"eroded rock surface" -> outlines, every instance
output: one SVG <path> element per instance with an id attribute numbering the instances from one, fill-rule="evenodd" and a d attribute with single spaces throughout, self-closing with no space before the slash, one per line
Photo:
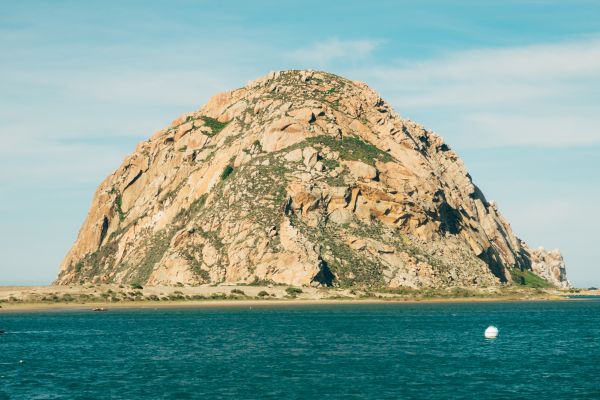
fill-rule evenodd
<path id="1" fill-rule="evenodd" d="M 305 71 L 274 72 L 232 92 L 218 94 L 196 112 L 183 115 L 139 145 L 120 167 L 102 182 L 74 246 L 63 261 L 57 283 L 117 283 L 178 284 L 275 282 L 295 285 L 387 287 L 490 286 L 511 281 L 511 269 L 529 269 L 558 286 L 567 286 L 561 254 L 533 251 L 517 238 L 492 201 L 488 202 L 467 173 L 461 160 L 437 134 L 397 115 L 379 95 L 364 84 L 323 72 Z"/>

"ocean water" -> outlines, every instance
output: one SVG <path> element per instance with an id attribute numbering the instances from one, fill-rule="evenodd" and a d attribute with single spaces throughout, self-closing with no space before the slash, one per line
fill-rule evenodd
<path id="1" fill-rule="evenodd" d="M 0 314 L 0 329 L 7 331 L 0 338 L 0 399 L 301 399 L 600 399 L 600 300 L 580 300 L 567 302 L 436 304 L 415 304 L 284 306 L 151 310 L 111 310 L 105 313 L 76 311 L 12 314 Z M 483 332 L 490 323 L 499 326 L 500 334 L 496 340 L 484 339 Z"/>

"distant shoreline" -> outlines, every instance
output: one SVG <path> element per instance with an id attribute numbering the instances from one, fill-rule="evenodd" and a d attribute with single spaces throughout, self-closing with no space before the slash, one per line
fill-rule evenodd
<path id="1" fill-rule="evenodd" d="M 580 293 L 566 293 L 553 290 L 540 290 L 516 287 L 477 289 L 454 288 L 433 290 L 429 289 L 418 290 L 370 292 L 364 289 L 314 288 L 293 288 L 286 286 L 245 286 L 241 285 L 201 286 L 157 286 L 138 289 L 119 285 L 86 286 L 0 286 L 0 313 L 59 311 L 91 311 L 95 308 L 114 309 L 158 309 L 215 308 L 291 306 L 391 304 L 505 302 L 549 301 L 580 300 L 568 296 L 600 294 L 584 292 Z"/>
<path id="2" fill-rule="evenodd" d="M 94 308 L 101 307 L 108 311 L 117 309 L 122 310 L 176 309 L 230 308 L 244 307 L 287 306 L 310 306 L 333 305 L 370 305 L 393 304 L 425 304 L 478 303 L 513 302 L 531 302 L 577 300 L 566 297 L 551 298 L 502 298 L 498 297 L 482 298 L 473 298 L 415 299 L 397 299 L 387 300 L 373 299 L 351 300 L 222 300 L 186 301 L 162 302 L 153 302 L 149 301 L 109 303 L 26 303 L 5 305 L 0 309 L 0 313 L 38 312 L 51 311 L 93 311 Z"/>

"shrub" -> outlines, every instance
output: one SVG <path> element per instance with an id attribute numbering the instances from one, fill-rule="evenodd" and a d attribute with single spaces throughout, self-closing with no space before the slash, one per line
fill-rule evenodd
<path id="1" fill-rule="evenodd" d="M 140 283 L 135 282 L 137 283 L 132 283 L 131 286 L 132 289 L 140 290 L 144 288 L 143 287 Z"/>
<path id="2" fill-rule="evenodd" d="M 287 293 L 292 296 L 295 296 L 299 294 L 303 293 L 302 289 L 294 287 L 290 287 L 286 288 L 286 293 Z"/>
<path id="3" fill-rule="evenodd" d="M 231 294 L 245 295 L 245 292 L 242 290 L 236 288 L 231 290 Z"/>
<path id="4" fill-rule="evenodd" d="M 75 300 L 73 296 L 70 294 L 67 293 L 63 295 L 62 300 L 66 302 L 70 302 Z"/>
<path id="5" fill-rule="evenodd" d="M 258 293 L 258 297 L 265 297 L 270 296 L 269 293 L 263 290 Z"/>
<path id="6" fill-rule="evenodd" d="M 225 180 L 233 171 L 233 166 L 229 165 L 227 165 L 223 171 L 221 175 L 221 180 Z"/>
<path id="7" fill-rule="evenodd" d="M 118 194 L 115 201 L 115 207 L 117 212 L 119 216 L 120 221 L 123 221 L 125 218 L 125 214 L 122 209 L 122 196 L 119 194 Z"/>

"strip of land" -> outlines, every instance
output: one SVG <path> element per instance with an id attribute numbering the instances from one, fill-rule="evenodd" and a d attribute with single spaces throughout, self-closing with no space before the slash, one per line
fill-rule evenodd
<path id="1" fill-rule="evenodd" d="M 58 310 L 82 310 L 128 308 L 171 308 L 194 307 L 257 307 L 265 305 L 301 305 L 346 304 L 433 302 L 533 301 L 531 300 L 563 300 L 574 294 L 581 295 L 600 295 L 600 291 L 586 291 L 580 292 L 512 286 L 485 288 L 411 289 L 381 289 L 383 290 L 295 287 L 274 285 L 260 286 L 229 285 L 171 286 L 84 285 L 80 286 L 0 286 L 0 312 L 16 312 Z"/>

